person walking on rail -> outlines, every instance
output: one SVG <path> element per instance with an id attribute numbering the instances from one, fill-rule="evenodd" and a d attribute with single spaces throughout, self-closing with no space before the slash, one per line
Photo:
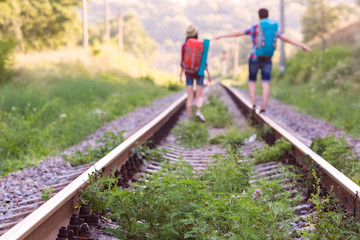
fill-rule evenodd
<path id="1" fill-rule="evenodd" d="M 272 66 L 272 59 L 271 59 L 276 48 L 276 40 L 278 38 L 285 42 L 301 48 L 305 51 L 312 52 L 311 48 L 284 35 L 278 30 L 278 24 L 276 21 L 268 19 L 269 14 L 267 9 L 261 8 L 258 12 L 260 20 L 260 23 L 252 26 L 244 31 L 239 31 L 215 37 L 214 40 L 217 40 L 221 38 L 236 37 L 247 35 L 250 35 L 252 40 L 252 47 L 250 53 L 248 64 L 249 64 L 249 82 L 248 86 L 249 90 L 249 94 L 253 105 L 253 110 L 256 111 L 256 81 L 258 70 L 261 69 L 262 85 L 262 105 L 259 113 L 265 113 L 270 91 L 270 82 Z"/>
<path id="2" fill-rule="evenodd" d="M 187 29 L 186 34 L 186 41 L 182 46 L 181 59 L 181 63 L 180 82 L 183 82 L 183 74 L 185 71 L 186 81 L 186 87 L 188 96 L 186 104 L 186 108 L 189 118 L 193 117 L 192 116 L 192 109 L 194 94 L 194 90 L 193 86 L 195 78 L 196 82 L 196 112 L 195 116 L 205 123 L 205 118 L 201 112 L 201 108 L 203 104 L 203 99 L 202 95 L 204 83 L 204 74 L 199 74 L 203 64 L 208 76 L 209 84 L 212 80 L 212 79 L 206 64 L 206 62 L 202 61 L 207 59 L 202 56 L 207 54 L 204 42 L 198 40 L 198 32 L 194 26 L 190 25 Z"/>

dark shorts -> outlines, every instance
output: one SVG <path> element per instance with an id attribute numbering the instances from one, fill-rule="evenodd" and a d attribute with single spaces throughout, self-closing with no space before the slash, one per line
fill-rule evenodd
<path id="1" fill-rule="evenodd" d="M 196 82 L 196 85 L 199 86 L 203 86 L 204 84 L 204 76 L 191 77 L 186 75 L 186 85 L 189 86 L 193 86 L 194 80 L 195 78 Z"/>
<path id="2" fill-rule="evenodd" d="M 250 58 L 249 61 L 249 81 L 256 82 L 258 70 L 261 69 L 261 73 L 262 81 L 269 82 L 271 78 L 272 62 L 271 58 L 266 58 L 266 59 L 256 57 L 258 58 Z"/>

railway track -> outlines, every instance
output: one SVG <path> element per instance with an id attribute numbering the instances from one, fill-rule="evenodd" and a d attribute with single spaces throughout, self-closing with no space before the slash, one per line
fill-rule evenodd
<path id="1" fill-rule="evenodd" d="M 168 134 L 177 119 L 185 118 L 183 107 L 187 96 L 183 95 L 157 117 L 131 136 L 124 142 L 95 164 L 91 166 L 87 165 L 76 168 L 67 177 L 68 181 L 73 180 L 70 184 L 64 183 L 54 187 L 54 196 L 44 204 L 39 198 L 26 202 L 18 202 L 19 207 L 10 219 L 5 219 L 0 227 L 1 240 L 16 239 L 56 239 L 60 226 L 67 226 L 78 201 L 78 189 L 85 187 L 89 174 L 103 168 L 108 173 L 115 167 L 129 173 L 129 179 L 139 172 L 156 172 L 160 167 L 159 163 L 153 162 L 145 166 L 140 166 L 139 162 L 129 157 L 131 149 L 138 143 L 144 142 L 151 138 L 159 146 L 170 150 L 165 157 L 170 161 L 177 161 L 180 155 L 197 170 L 204 170 L 212 161 L 211 155 L 215 153 L 225 154 L 226 149 L 220 147 L 208 146 L 201 150 L 178 147 L 173 136 Z M 308 168 L 307 163 L 300 161 L 305 156 L 309 156 L 319 167 L 325 179 L 324 185 L 328 190 L 332 185 L 336 190 L 336 194 L 339 200 L 343 201 L 345 196 L 350 197 L 355 197 L 360 188 L 349 179 L 329 164 L 283 128 L 266 116 L 251 112 L 251 105 L 238 92 L 231 88 L 226 88 L 226 90 L 245 115 L 251 115 L 256 122 L 261 124 L 266 123 L 274 130 L 275 138 L 285 137 L 295 148 L 293 155 L 298 160 L 298 164 Z M 299 191 L 294 184 L 290 184 L 287 179 L 281 179 L 282 176 L 279 163 L 272 162 L 255 166 L 256 172 L 254 172 L 252 181 L 257 181 L 271 177 L 279 177 L 284 184 L 288 184 L 287 190 L 295 193 Z M 305 217 L 311 209 L 305 198 L 294 210 L 300 216 Z M 242 155 L 250 155 L 254 150 L 262 147 L 260 142 L 254 142 L 243 147 Z M 352 209 L 348 202 L 344 202 L 348 209 Z M 24 218 L 20 223 L 16 222 Z"/>

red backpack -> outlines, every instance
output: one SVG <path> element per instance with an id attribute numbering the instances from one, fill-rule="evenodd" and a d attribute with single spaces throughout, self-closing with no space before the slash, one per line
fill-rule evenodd
<path id="1" fill-rule="evenodd" d="M 196 39 L 191 38 L 189 39 L 188 39 L 185 45 L 185 51 L 182 66 L 185 70 L 188 73 L 193 74 L 197 74 L 199 70 L 202 57 L 204 51 L 204 47 L 203 42 Z"/>

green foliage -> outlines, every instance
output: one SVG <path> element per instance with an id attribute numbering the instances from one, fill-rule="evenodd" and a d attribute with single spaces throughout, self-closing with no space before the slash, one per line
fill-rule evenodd
<path id="1" fill-rule="evenodd" d="M 177 126 L 172 130 L 172 133 L 176 136 L 176 140 L 181 146 L 189 148 L 199 148 L 206 144 L 208 141 L 209 136 L 209 132 L 207 126 L 204 124 L 199 122 L 191 121 L 188 121 L 184 122 L 179 122 Z"/>
<path id="2" fill-rule="evenodd" d="M 162 88 L 144 80 L 118 76 L 112 73 L 103 74 L 111 78 L 111 81 L 100 76 L 90 77 L 85 69 L 77 68 L 73 72 L 73 76 L 69 76 L 60 71 L 58 75 L 52 74 L 46 76 L 46 81 L 34 81 L 27 84 L 15 81 L 3 84 L 0 91 L 0 175 L 6 174 L 11 171 L 15 171 L 34 164 L 48 156 L 58 154 L 68 147 L 78 143 L 102 125 L 132 111 L 139 106 L 144 106 L 152 101 L 169 93 L 166 88 Z M 57 81 L 58 77 L 62 81 Z"/>
<path id="3" fill-rule="evenodd" d="M 331 122 L 336 126 L 355 136 L 359 136 L 360 132 L 360 95 L 358 94 L 360 90 L 358 66 L 360 64 L 359 57 L 359 49 L 351 47 L 338 45 L 328 48 L 324 51 L 315 51 L 311 54 L 307 54 L 300 52 L 287 61 L 287 66 L 286 73 L 282 76 L 274 67 L 274 75 L 277 80 L 272 84 L 271 95 L 284 102 L 295 106 L 300 109 L 303 113 Z"/>
<path id="4" fill-rule="evenodd" d="M 256 134 L 256 129 L 251 127 L 245 126 L 244 127 L 240 129 L 236 127 L 232 127 L 228 128 L 224 134 L 219 134 L 212 138 L 209 142 L 212 144 L 221 144 L 226 145 L 229 143 L 234 142 L 244 142 L 244 140 L 255 134 Z"/>
<path id="5" fill-rule="evenodd" d="M 132 149 L 131 148 L 131 153 L 136 155 L 138 159 L 140 159 L 145 163 L 143 164 L 148 164 L 148 161 L 152 161 L 161 162 L 163 161 L 163 157 L 168 151 L 168 149 L 162 148 L 153 148 L 153 149 L 149 147 L 149 144 L 151 144 L 151 141 L 149 141 L 145 143 L 140 145 L 136 145 L 136 147 Z"/>
<path id="6" fill-rule="evenodd" d="M 68 156 L 65 155 L 63 156 L 65 160 L 70 162 L 72 166 L 77 166 L 92 162 L 102 158 L 103 157 L 123 142 L 125 139 L 123 135 L 125 131 L 120 131 L 122 132 L 118 135 L 117 135 L 112 132 L 105 132 L 102 139 L 98 140 L 97 143 L 98 143 L 94 149 L 87 149 L 85 152 L 77 151 L 75 153 Z"/>
<path id="7" fill-rule="evenodd" d="M 234 194 L 242 192 L 249 186 L 249 182 L 250 178 L 251 168 L 245 164 L 238 164 L 239 156 L 236 154 L 227 154 L 225 157 L 222 154 L 213 156 L 218 160 L 213 163 L 210 167 L 206 169 L 201 177 L 202 180 L 210 187 L 211 191 L 217 194 L 228 193 L 232 193 Z"/>
<path id="8" fill-rule="evenodd" d="M 301 24 L 302 22 L 302 31 L 304 35 L 304 41 L 308 42 L 312 40 L 317 37 L 324 38 L 324 35 L 330 32 L 336 28 L 341 19 L 342 15 L 351 13 L 352 9 L 348 6 L 344 4 L 340 4 L 336 6 L 331 6 L 333 5 L 328 4 L 323 0 L 307 0 L 308 6 L 305 12 L 302 17 Z"/>
<path id="9" fill-rule="evenodd" d="M 336 76 L 336 73 L 333 79 L 328 79 L 324 82 L 327 77 L 329 72 L 333 70 L 338 64 L 342 64 L 347 62 L 348 58 L 353 55 L 353 49 L 347 46 L 337 45 L 326 49 L 323 51 L 316 49 L 313 53 L 309 54 L 302 51 L 297 52 L 291 59 L 287 61 L 286 74 L 282 75 L 280 73 L 278 70 L 274 71 L 275 77 L 287 83 L 295 84 L 304 83 L 308 83 L 318 84 L 322 87 L 327 87 L 323 85 L 333 82 L 338 78 L 345 77 L 342 75 Z"/>
<path id="10" fill-rule="evenodd" d="M 167 87 L 168 89 L 169 90 L 175 92 L 176 92 L 182 89 L 181 85 L 178 85 L 180 84 L 170 82 Z"/>
<path id="11" fill-rule="evenodd" d="M 279 225 L 280 221 L 294 217 L 290 210 L 289 192 L 283 190 L 284 187 L 274 181 L 261 182 L 251 188 L 248 183 L 248 174 L 250 169 L 246 166 L 237 165 L 236 161 L 228 159 L 229 161 L 220 162 L 222 167 L 209 169 L 204 176 L 200 177 L 198 173 L 194 172 L 192 166 L 181 160 L 174 163 L 164 163 L 161 169 L 155 173 L 144 176 L 142 183 L 131 183 L 131 191 L 122 189 L 112 184 L 118 180 L 104 177 L 97 182 L 92 181 L 96 178 L 91 176 L 91 183 L 87 189 L 83 191 L 81 197 L 82 201 L 89 204 L 93 210 L 100 212 L 108 210 L 107 217 L 115 219 L 118 224 L 117 228 L 107 230 L 122 239 L 236 239 L 240 236 L 246 239 L 289 239 L 289 225 L 285 222 Z M 262 195 L 253 200 L 253 192 L 260 192 Z M 226 181 L 226 174 L 230 174 L 231 181 Z M 221 193 L 213 191 L 221 188 Z M 221 181 L 215 181 L 218 176 Z M 229 184 L 233 181 L 234 185 Z"/>
<path id="12" fill-rule="evenodd" d="M 0 39 L 0 83 L 7 81 L 10 78 L 11 74 L 10 68 L 12 64 L 12 60 L 11 56 L 13 52 L 15 44 L 14 42 L 10 42 L 2 41 Z"/>
<path id="13" fill-rule="evenodd" d="M 222 128 L 231 125 L 233 120 L 232 116 L 228 111 L 228 107 L 221 101 L 220 96 L 219 94 L 213 94 L 208 97 L 209 103 L 204 105 L 202 109 L 202 113 L 206 116 L 206 123 L 213 126 L 218 128 Z"/>
<path id="14" fill-rule="evenodd" d="M 82 1 L 72 0 L 45 0 L 41 1 L 21 0 L 4 0 L 0 2 L 0 9 L 3 9 L 0 13 L 0 36 L 5 36 L 19 43 L 22 49 L 33 49 L 54 48 L 66 45 L 76 44 L 80 37 L 78 33 L 80 30 L 80 22 L 79 15 L 77 12 L 76 7 L 80 5 Z"/>
<path id="15" fill-rule="evenodd" d="M 315 179 L 315 184 L 314 188 L 316 189 L 315 193 L 311 194 L 310 201 L 314 204 L 317 215 L 310 215 L 307 219 L 307 224 L 312 227 L 316 229 L 315 231 L 308 231 L 306 230 L 302 232 L 302 236 L 307 239 L 358 239 L 360 235 L 359 230 L 360 224 L 356 218 L 346 215 L 343 209 L 340 209 L 340 203 L 335 199 L 329 195 L 321 196 L 321 191 L 320 178 L 318 178 L 315 171 L 313 169 L 313 175 Z"/>
<path id="16" fill-rule="evenodd" d="M 145 29 L 137 14 L 132 11 L 124 16 L 123 25 L 123 45 L 125 51 L 134 54 L 135 56 L 144 58 L 148 60 L 153 60 L 154 55 L 157 48 L 157 44 L 149 35 Z M 97 47 L 97 45 L 104 41 L 105 23 L 102 21 L 96 24 L 90 25 L 89 30 L 89 41 L 92 46 L 93 44 L 93 54 L 96 55 L 102 50 Z M 113 19 L 110 23 L 111 44 L 114 46 L 118 46 L 118 23 L 117 19 Z"/>
<path id="17" fill-rule="evenodd" d="M 328 136 L 324 138 L 318 137 L 314 138 L 311 147 L 311 149 L 317 153 L 321 156 L 327 161 L 346 175 L 359 184 L 360 177 L 359 173 L 360 169 L 360 165 L 358 162 L 358 158 L 354 156 L 352 148 L 348 146 L 346 140 L 340 137 L 336 138 L 333 134 L 332 136 Z"/>
<path id="18" fill-rule="evenodd" d="M 45 188 L 42 190 L 41 191 L 41 199 L 46 202 L 47 201 L 51 198 L 51 195 L 53 190 L 53 186 L 48 187 L 50 188 Z"/>
<path id="19" fill-rule="evenodd" d="M 274 161 L 278 161 L 280 157 L 281 157 L 288 151 L 292 149 L 292 145 L 289 142 L 282 138 L 281 138 L 277 140 L 276 140 L 275 144 L 271 146 L 266 145 L 264 149 L 258 150 L 253 153 L 253 156 L 257 164 L 258 163 L 262 163 Z"/>

